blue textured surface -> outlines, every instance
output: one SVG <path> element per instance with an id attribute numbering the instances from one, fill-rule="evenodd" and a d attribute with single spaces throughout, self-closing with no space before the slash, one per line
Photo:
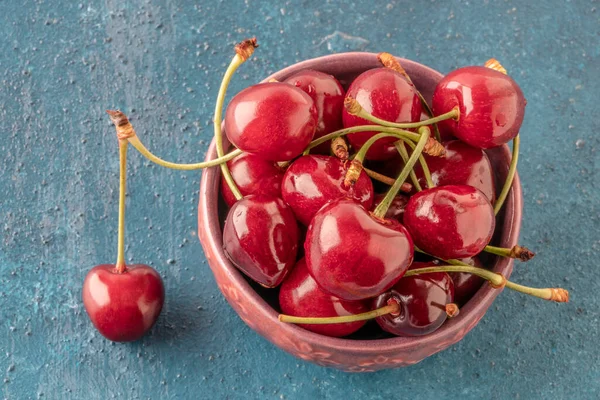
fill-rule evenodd
<path id="1" fill-rule="evenodd" d="M 600 91 L 600 12 L 596 1 L 375 2 L 364 1 L 342 5 L 326 1 L 304 1 L 280 3 L 149 0 L 123 1 L 0 1 L 0 151 L 2 162 L 0 169 L 0 394 L 7 399 L 46 398 L 344 398 L 596 398 L 600 397 L 598 267 L 592 264 L 600 246 L 598 98 Z M 91 327 L 79 298 L 84 274 L 95 264 L 112 262 L 115 256 L 118 189 L 118 159 L 115 135 L 103 110 L 116 106 L 128 112 L 147 145 L 165 159 L 191 162 L 202 160 L 212 133 L 210 120 L 219 82 L 235 41 L 256 34 L 262 46 L 231 83 L 231 94 L 291 63 L 320 55 L 351 50 L 388 51 L 445 72 L 462 65 L 479 64 L 492 56 L 498 58 L 521 85 L 529 103 L 522 133 L 522 160 L 519 167 L 526 199 L 521 243 L 538 251 L 533 263 L 516 265 L 513 279 L 536 286 L 562 285 L 572 292 L 572 302 L 563 306 L 504 291 L 481 322 L 461 343 L 412 367 L 373 374 L 352 375 L 307 364 L 275 348 L 244 325 L 219 294 L 196 237 L 197 192 L 200 174 L 168 171 L 150 164 L 131 151 L 130 168 L 127 259 L 153 264 L 165 279 L 168 301 L 152 334 L 133 344 L 110 344 Z"/>

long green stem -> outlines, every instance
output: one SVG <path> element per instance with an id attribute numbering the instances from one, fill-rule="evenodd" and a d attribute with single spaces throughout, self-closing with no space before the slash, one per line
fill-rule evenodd
<path id="1" fill-rule="evenodd" d="M 310 150 L 315 147 L 329 140 L 352 133 L 361 132 L 387 132 L 400 139 L 404 138 L 415 142 L 419 140 L 420 136 L 416 133 L 399 129 L 374 125 L 361 125 L 349 128 L 346 128 L 330 133 L 312 141 L 305 151 L 303 155 L 309 154 Z"/>
<path id="2" fill-rule="evenodd" d="M 395 313 L 399 312 L 399 304 L 393 301 L 392 303 L 375 310 L 363 313 L 351 315 L 332 317 L 299 317 L 282 314 L 279 315 L 278 319 L 282 322 L 298 324 L 324 324 L 345 323 L 361 321 L 373 319 L 383 315 Z"/>
<path id="3" fill-rule="evenodd" d="M 222 138 L 222 131 L 221 127 L 222 121 L 222 110 L 227 89 L 233 75 L 240 65 L 244 63 L 245 59 L 236 53 L 226 71 L 223 77 L 219 90 L 216 101 L 213 121 L 214 131 L 214 136 L 216 143 L 217 157 L 223 157 L 224 153 Z M 239 200 L 243 197 L 232 176 L 226 163 L 220 165 L 222 173 L 228 186 L 237 200 Z"/>
<path id="4" fill-rule="evenodd" d="M 519 155 L 520 141 L 520 135 L 518 134 L 513 140 L 512 158 L 504 185 L 500 194 L 498 197 L 494 206 L 494 213 L 497 215 L 502 207 L 512 186 L 512 185 L 517 168 L 518 159 Z"/>
<path id="5" fill-rule="evenodd" d="M 125 256 L 124 257 L 125 247 L 125 222 L 126 200 L 126 179 L 128 140 L 119 140 L 120 177 L 119 194 L 119 205 L 118 228 L 118 241 L 117 260 L 115 264 L 116 271 L 119 273 L 123 273 L 126 269 Z"/>
<path id="6" fill-rule="evenodd" d="M 390 137 L 398 137 L 394 134 L 383 132 L 375 135 L 371 137 L 364 143 L 356 154 L 354 159 L 362 163 L 363 163 L 367 153 L 371 146 L 377 141 L 383 138 Z"/>
<path id="7" fill-rule="evenodd" d="M 143 145 L 138 136 L 134 136 L 128 139 L 129 143 L 141 153 L 145 157 L 149 160 L 157 164 L 167 168 L 181 170 L 194 170 L 207 168 L 217 166 L 223 164 L 241 154 L 241 150 L 237 149 L 220 158 L 219 158 L 204 162 L 189 164 L 183 164 L 168 162 L 154 155 Z"/>
<path id="8" fill-rule="evenodd" d="M 408 162 L 409 156 L 403 141 L 397 141 L 396 143 L 395 141 L 395 146 L 405 164 Z M 422 191 L 422 189 L 415 172 L 413 168 L 410 172 L 410 177 L 413 183 L 413 184 L 417 191 Z M 420 156 L 419 159 L 421 158 Z"/>
<path id="9" fill-rule="evenodd" d="M 485 269 L 464 264 L 465 265 L 451 265 L 435 267 L 428 267 L 408 270 L 404 277 L 414 276 L 426 273 L 447 272 L 457 272 L 474 274 L 489 281 L 493 287 L 499 288 L 504 287 L 526 294 L 536 297 L 557 302 L 568 302 L 569 298 L 569 294 L 567 290 L 560 288 L 534 288 L 522 285 L 509 281 L 502 275 Z"/>
<path id="10" fill-rule="evenodd" d="M 402 184 L 404 183 L 410 172 L 416 163 L 426 144 L 430 137 L 430 129 L 426 127 L 419 128 L 420 138 L 414 150 L 394 184 L 389 190 L 384 198 L 376 208 L 373 213 L 377 218 L 383 218 L 394 198 L 397 194 Z"/>
<path id="11" fill-rule="evenodd" d="M 425 178 L 428 188 L 432 188 L 436 185 L 433 183 L 431 175 L 430 170 L 426 161 L 423 154 L 422 153 L 419 157 L 419 162 L 423 171 L 423 174 Z M 413 142 L 408 141 L 404 142 L 414 151 L 414 150 L 416 146 Z"/>
<path id="12" fill-rule="evenodd" d="M 378 125 L 403 129 L 411 129 L 429 125 L 449 119 L 457 119 L 460 113 L 458 108 L 454 108 L 446 113 L 418 122 L 402 123 L 398 123 L 384 120 L 373 115 L 366 111 L 354 98 L 347 96 L 345 100 L 345 106 L 349 113 L 374 123 Z"/>

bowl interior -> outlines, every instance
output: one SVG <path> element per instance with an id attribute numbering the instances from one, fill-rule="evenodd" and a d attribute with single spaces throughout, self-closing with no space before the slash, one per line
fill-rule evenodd
<path id="1" fill-rule="evenodd" d="M 266 289 L 249 280 L 228 261 L 222 250 L 222 225 L 228 209 L 220 197 L 220 168 L 211 168 L 203 171 L 200 196 L 199 222 L 200 238 L 206 253 L 212 254 L 217 260 L 208 259 L 214 272 L 224 273 L 248 303 L 262 315 L 250 316 L 278 330 L 277 335 L 282 334 L 301 337 L 304 342 L 326 347 L 331 350 L 358 354 L 391 351 L 432 346 L 451 337 L 459 339 L 478 322 L 500 291 L 484 284 L 466 305 L 462 307 L 459 316 L 448 321 L 434 333 L 419 338 L 405 338 L 392 336 L 380 331 L 374 323 L 369 323 L 361 330 L 348 338 L 331 338 L 307 331 L 293 324 L 283 324 L 278 321 L 277 289 Z M 314 69 L 336 76 L 346 88 L 357 75 L 369 69 L 380 67 L 374 53 L 344 53 L 305 61 L 286 68 L 268 77 L 264 81 L 274 78 L 280 81 L 303 69 Z M 497 246 L 511 247 L 517 243 L 521 218 L 521 188 L 518 174 L 502 211 L 497 218 L 496 230 L 492 243 Z M 430 101 L 434 88 L 442 76 L 439 72 L 415 62 L 398 58 L 401 63 L 427 101 Z M 496 187 L 501 186 L 507 174 L 510 155 L 507 145 L 487 151 L 497 180 Z M 512 261 L 504 258 L 488 257 L 483 260 L 485 265 L 509 278 L 512 269 Z M 277 343 L 268 330 L 259 328 L 252 324 L 253 328 L 273 342 Z M 207 160 L 217 158 L 213 140 L 207 155 Z M 226 294 L 231 304 L 239 311 Z"/>

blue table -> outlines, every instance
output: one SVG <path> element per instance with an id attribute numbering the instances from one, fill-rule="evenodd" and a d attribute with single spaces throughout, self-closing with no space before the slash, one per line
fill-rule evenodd
<path id="1" fill-rule="evenodd" d="M 595 257 L 600 247 L 599 142 L 600 44 L 600 5 L 596 1 L 376 2 L 362 1 L 343 5 L 311 0 L 281 3 L 147 0 L 94 2 L 61 0 L 16 2 L 0 0 L 0 130 L 1 134 L 0 199 L 0 394 L 6 399 L 213 398 L 413 398 L 596 398 L 600 397 L 598 268 Z M 196 209 L 200 174 L 169 171 L 152 165 L 131 151 L 127 228 L 127 259 L 153 264 L 164 278 L 168 299 L 156 327 L 140 343 L 116 344 L 106 341 L 92 328 L 79 299 L 84 274 L 95 264 L 115 261 L 118 184 L 118 154 L 114 130 L 103 110 L 117 107 L 127 111 L 149 147 L 166 159 L 190 162 L 202 160 L 212 134 L 210 120 L 219 82 L 235 42 L 252 35 L 258 35 L 261 47 L 233 80 L 230 95 L 285 66 L 307 58 L 351 50 L 386 51 L 427 64 L 443 72 L 497 57 L 521 85 L 529 103 L 522 133 L 521 177 L 526 201 L 521 243 L 538 251 L 535 261 L 515 266 L 514 279 L 535 286 L 563 286 L 572 292 L 571 304 L 559 305 L 504 291 L 481 322 L 461 343 L 412 367 L 370 374 L 352 375 L 307 364 L 275 348 L 244 325 L 219 294 L 196 236 Z"/>

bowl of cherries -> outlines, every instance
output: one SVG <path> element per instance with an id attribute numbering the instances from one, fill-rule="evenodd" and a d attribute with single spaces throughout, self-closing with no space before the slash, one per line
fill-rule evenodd
<path id="1" fill-rule="evenodd" d="M 161 160 L 144 147 L 124 113 L 110 111 L 122 149 L 130 144 L 151 160 L 170 168 L 203 169 L 198 208 L 199 238 L 220 291 L 247 325 L 280 348 L 304 360 L 348 371 L 361 372 L 412 365 L 462 339 L 482 318 L 498 294 L 505 288 L 558 303 L 568 301 L 568 292 L 559 288 L 533 288 L 509 281 L 514 261 L 529 261 L 535 254 L 518 243 L 522 214 L 522 192 L 516 169 L 520 145 L 519 132 L 527 105 L 521 89 L 494 58 L 480 66 L 461 67 L 445 76 L 429 67 L 385 53 L 346 53 L 327 56 L 296 63 L 237 93 L 225 108 L 224 95 L 235 72 L 255 51 L 255 38 L 237 44 L 234 57 L 225 73 L 216 102 L 214 121 L 215 136 L 203 163 L 177 164 Z M 92 302 L 95 275 L 84 285 L 84 301 L 95 325 L 106 336 L 100 326 L 127 306 L 126 299 L 116 301 L 99 319 L 98 305 Z M 161 309 L 146 317 L 138 299 L 129 311 L 148 323 L 130 335 L 111 331 L 112 338 L 134 339 L 149 329 Z M 103 266 L 103 275 L 124 277 L 129 272 L 121 257 L 117 267 Z"/>

